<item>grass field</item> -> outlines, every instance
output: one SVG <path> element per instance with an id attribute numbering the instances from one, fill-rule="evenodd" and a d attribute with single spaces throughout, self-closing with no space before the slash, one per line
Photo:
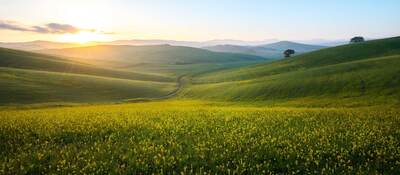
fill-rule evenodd
<path id="1" fill-rule="evenodd" d="M 133 104 L 31 109 L 1 109 L 0 114 L 0 174 L 69 174 L 93 173 L 98 174 L 140 174 L 161 173 L 190 174 L 194 173 L 243 174 L 291 173 L 306 174 L 400 174 L 400 129 L 399 110 L 395 108 L 309 108 L 277 107 L 267 108 L 260 106 L 231 103 L 220 103 L 201 101 L 171 101 Z"/>

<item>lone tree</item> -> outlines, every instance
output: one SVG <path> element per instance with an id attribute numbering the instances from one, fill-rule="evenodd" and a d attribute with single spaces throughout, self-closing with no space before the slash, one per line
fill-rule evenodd
<path id="1" fill-rule="evenodd" d="M 353 37 L 350 41 L 350 43 L 358 43 L 363 42 L 366 40 L 364 38 L 360 36 L 355 36 L 357 37 Z"/>
<path id="2" fill-rule="evenodd" d="M 287 58 L 291 56 L 293 54 L 295 54 L 295 50 L 291 49 L 286 49 L 288 50 L 285 50 L 283 54 L 284 54 L 285 58 Z"/>

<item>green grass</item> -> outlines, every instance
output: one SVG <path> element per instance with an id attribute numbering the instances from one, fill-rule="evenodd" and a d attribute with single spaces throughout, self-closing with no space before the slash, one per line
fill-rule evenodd
<path id="1" fill-rule="evenodd" d="M 62 73 L 39 71 L 19 69 L 9 68 L 0 68 L 0 85 L 1 89 L 0 94 L 0 104 L 4 105 L 17 104 L 25 104 L 40 103 L 57 102 L 62 103 L 66 102 L 81 103 L 95 103 L 114 102 L 134 98 L 153 98 L 163 96 L 168 94 L 176 88 L 176 82 L 167 83 L 163 82 L 139 81 L 135 80 L 121 79 L 93 76 L 78 74 Z"/>
<path id="2" fill-rule="evenodd" d="M 135 104 L 13 110 L 0 110 L 0 173 L 5 174 L 84 174 L 149 174 L 153 173 L 172 174 L 214 173 L 221 174 L 311 174 L 400 174 L 400 130 L 398 129 L 400 112 L 397 108 L 303 108 L 281 107 L 268 108 L 237 104 L 194 101 L 172 101 Z"/>
<path id="3" fill-rule="evenodd" d="M 207 83 L 195 84 L 187 88 L 185 92 L 180 95 L 184 97 L 231 100 L 256 100 L 261 101 L 279 99 L 286 99 L 302 97 L 330 98 L 333 99 L 337 98 L 368 97 L 372 100 L 379 96 L 385 96 L 389 99 L 400 101 L 400 71 L 398 68 L 400 64 L 400 56 L 390 56 L 384 57 L 345 63 L 285 73 L 247 80 L 216 83 Z"/>
<path id="4" fill-rule="evenodd" d="M 290 59 L 236 69 L 227 70 L 218 72 L 205 74 L 193 78 L 193 85 L 187 87 L 180 96 L 183 98 L 188 98 L 221 100 L 266 101 L 275 101 L 294 100 L 297 98 L 312 98 L 316 99 L 337 101 L 344 100 L 336 106 L 348 106 L 346 102 L 353 101 L 357 101 L 361 104 L 366 105 L 389 104 L 400 104 L 400 53 L 400 38 L 393 38 L 389 39 L 373 41 L 359 44 L 348 45 L 319 51 L 295 57 Z M 319 104 L 321 106 L 333 104 L 324 102 Z M 316 106 L 319 100 L 314 100 Z M 355 105 L 354 102 L 350 102 L 351 105 Z"/>

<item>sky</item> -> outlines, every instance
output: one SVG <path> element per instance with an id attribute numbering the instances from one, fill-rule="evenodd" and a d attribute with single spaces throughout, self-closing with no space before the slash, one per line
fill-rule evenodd
<path id="1" fill-rule="evenodd" d="M 73 42 L 96 40 L 102 41 L 126 39 L 165 39 L 193 41 L 202 41 L 216 39 L 232 39 L 254 41 L 270 39 L 290 40 L 333 39 L 344 39 L 359 35 L 369 38 L 380 38 L 396 36 L 400 36 L 400 0 L 331 0 L 327 1 L 317 0 L 0 0 L 0 41 L 7 42 L 42 40 Z"/>

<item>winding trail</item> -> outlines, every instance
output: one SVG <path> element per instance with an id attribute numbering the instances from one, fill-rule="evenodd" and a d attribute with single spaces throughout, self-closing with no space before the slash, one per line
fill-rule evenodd
<path id="1" fill-rule="evenodd" d="M 186 79 L 187 75 L 182 75 L 178 77 L 176 82 L 177 86 L 177 88 L 171 92 L 166 95 L 160 97 L 150 98 L 144 98 L 132 99 L 124 100 L 124 102 L 132 103 L 145 102 L 156 101 L 160 100 L 164 100 L 169 99 L 175 97 L 178 93 L 178 92 L 182 90 L 184 86 L 184 79 L 185 77 Z"/>
<path id="2" fill-rule="evenodd" d="M 177 88 L 175 90 L 164 96 L 156 98 L 151 98 L 151 100 L 159 100 L 168 99 L 176 96 L 181 89 L 183 89 L 184 85 L 184 81 L 183 79 L 188 75 L 182 75 L 177 78 Z"/>

